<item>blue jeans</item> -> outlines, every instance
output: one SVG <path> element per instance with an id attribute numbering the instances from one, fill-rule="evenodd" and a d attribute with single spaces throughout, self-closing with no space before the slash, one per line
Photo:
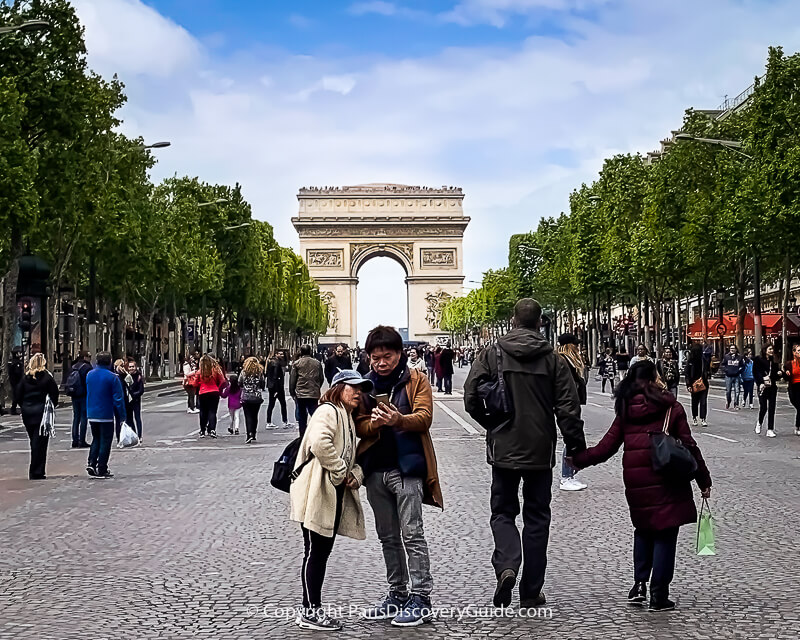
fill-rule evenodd
<path id="1" fill-rule="evenodd" d="M 305 433 L 307 426 L 309 416 L 313 415 L 319 403 L 319 399 L 311 398 L 297 398 L 296 403 L 299 413 L 298 412 L 299 435 L 302 437 Z"/>
<path id="2" fill-rule="evenodd" d="M 88 459 L 88 466 L 94 467 L 99 475 L 104 475 L 108 470 L 108 462 L 110 455 L 114 435 L 115 425 L 114 421 L 89 421 L 93 438 Z"/>
<path id="3" fill-rule="evenodd" d="M 739 376 L 726 376 L 726 404 L 730 406 L 732 399 L 732 395 L 734 396 L 733 403 L 735 407 L 739 407 L 740 387 L 740 380 Z"/>
<path id="4" fill-rule="evenodd" d="M 444 394 L 452 394 L 452 374 L 448 375 L 446 373 L 443 377 L 444 389 Z"/>
<path id="5" fill-rule="evenodd" d="M 415 477 L 403 477 L 398 470 L 383 472 L 373 472 L 365 479 L 367 497 L 374 514 L 376 530 L 382 546 L 389 586 L 389 590 L 402 596 L 409 593 L 409 581 L 411 595 L 430 596 L 433 586 L 428 548 L 424 533 L 422 516 L 423 479 Z"/>
<path id="6" fill-rule="evenodd" d="M 72 397 L 73 420 L 72 425 L 72 446 L 78 446 L 86 443 L 87 427 L 87 399 L 84 395 L 83 397 Z"/>
<path id="7" fill-rule="evenodd" d="M 742 407 L 749 403 L 751 406 L 753 403 L 753 398 L 754 386 L 755 382 L 752 378 L 751 380 L 742 380 L 741 382 L 743 391 L 742 392 Z"/>

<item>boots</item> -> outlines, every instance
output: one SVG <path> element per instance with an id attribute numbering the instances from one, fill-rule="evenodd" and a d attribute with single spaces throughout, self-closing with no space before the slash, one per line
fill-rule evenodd
<path id="1" fill-rule="evenodd" d="M 668 585 L 658 585 L 654 583 L 651 583 L 651 590 L 649 607 L 648 609 L 653 612 L 674 610 L 676 606 L 674 602 L 669 599 L 669 589 Z"/>

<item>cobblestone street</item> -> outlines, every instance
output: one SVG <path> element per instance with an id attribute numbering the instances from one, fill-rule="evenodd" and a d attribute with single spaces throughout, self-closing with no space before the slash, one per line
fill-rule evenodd
<path id="1" fill-rule="evenodd" d="M 69 450 L 69 409 L 57 412 L 58 438 L 50 447 L 47 481 L 27 481 L 27 438 L 20 427 L 0 430 L 0 532 L 4 548 L 0 560 L 0 639 L 255 638 L 311 637 L 272 611 L 299 605 L 302 540 L 298 526 L 288 522 L 288 497 L 268 486 L 274 460 L 296 431 L 260 431 L 257 445 L 244 446 L 244 436 L 227 436 L 227 416 L 220 422 L 218 441 L 196 438 L 197 416 L 185 414 L 184 395 L 145 396 L 145 444 L 139 448 L 112 452 L 110 466 L 117 478 L 93 482 L 84 474 L 85 450 Z M 411 630 L 394 629 L 386 623 L 368 624 L 349 614 L 349 606 L 364 607 L 385 593 L 383 561 L 370 510 L 363 493 L 368 539 L 362 543 L 339 537 L 334 548 L 323 595 L 328 604 L 343 607 L 344 637 L 460 638 L 464 637 L 701 639 L 710 638 L 798 638 L 800 617 L 796 599 L 800 549 L 796 536 L 800 515 L 800 438 L 790 435 L 792 413 L 784 394 L 779 399 L 778 438 L 770 440 L 752 434 L 756 411 L 725 412 L 718 388 L 712 391 L 708 432 L 696 436 L 711 470 L 718 556 L 694 556 L 694 527 L 682 528 L 673 594 L 679 598 L 679 611 L 661 615 L 628 607 L 625 599 L 632 582 L 632 530 L 623 493 L 619 454 L 608 464 L 580 474 L 590 487 L 584 492 L 560 492 L 554 477 L 553 515 L 546 592 L 553 616 L 535 618 L 481 618 L 476 610 Z M 433 433 L 445 499 L 445 512 L 426 509 L 426 527 L 435 579 L 434 604 L 439 607 L 490 607 L 494 586 L 488 506 L 489 478 L 480 431 L 465 415 L 460 394 L 437 398 Z M 612 420 L 611 401 L 593 381 L 585 414 L 588 442 L 595 444 Z M 465 368 L 456 378 L 460 390 Z"/>

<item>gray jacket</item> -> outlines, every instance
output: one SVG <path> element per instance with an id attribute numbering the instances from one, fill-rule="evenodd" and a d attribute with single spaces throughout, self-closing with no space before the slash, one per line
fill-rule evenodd
<path id="1" fill-rule="evenodd" d="M 556 423 L 563 436 L 568 454 L 573 454 L 586 448 L 583 424 L 577 389 L 566 361 L 555 353 L 552 346 L 538 331 L 518 327 L 499 339 L 498 344 L 502 351 L 505 378 L 514 413 L 511 424 L 487 433 L 487 462 L 498 467 L 519 470 L 545 470 L 554 467 L 557 436 Z M 464 386 L 465 408 L 472 415 L 479 415 L 482 409 L 477 390 L 480 381 L 496 379 L 497 373 L 496 345 L 484 350 L 475 361 Z"/>
<path id="2" fill-rule="evenodd" d="M 291 370 L 289 388 L 291 396 L 303 399 L 319 399 L 321 395 L 321 388 L 324 381 L 323 367 L 320 362 L 309 356 L 301 356 L 294 364 Z"/>

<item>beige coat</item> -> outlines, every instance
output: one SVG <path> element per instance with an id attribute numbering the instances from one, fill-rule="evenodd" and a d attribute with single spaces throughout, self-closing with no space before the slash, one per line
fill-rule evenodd
<path id="1" fill-rule="evenodd" d="M 350 414 L 341 407 L 323 403 L 317 408 L 310 420 L 298 453 L 295 468 L 308 458 L 311 452 L 314 456 L 291 486 L 291 520 L 302 524 L 308 529 L 326 537 L 332 537 L 335 518 L 336 500 L 336 486 L 344 482 L 348 472 L 352 472 L 360 485 L 363 481 L 363 471 L 355 462 L 357 444 L 354 423 Z M 365 524 L 358 489 L 345 489 L 338 534 L 360 540 L 366 539 Z"/>

